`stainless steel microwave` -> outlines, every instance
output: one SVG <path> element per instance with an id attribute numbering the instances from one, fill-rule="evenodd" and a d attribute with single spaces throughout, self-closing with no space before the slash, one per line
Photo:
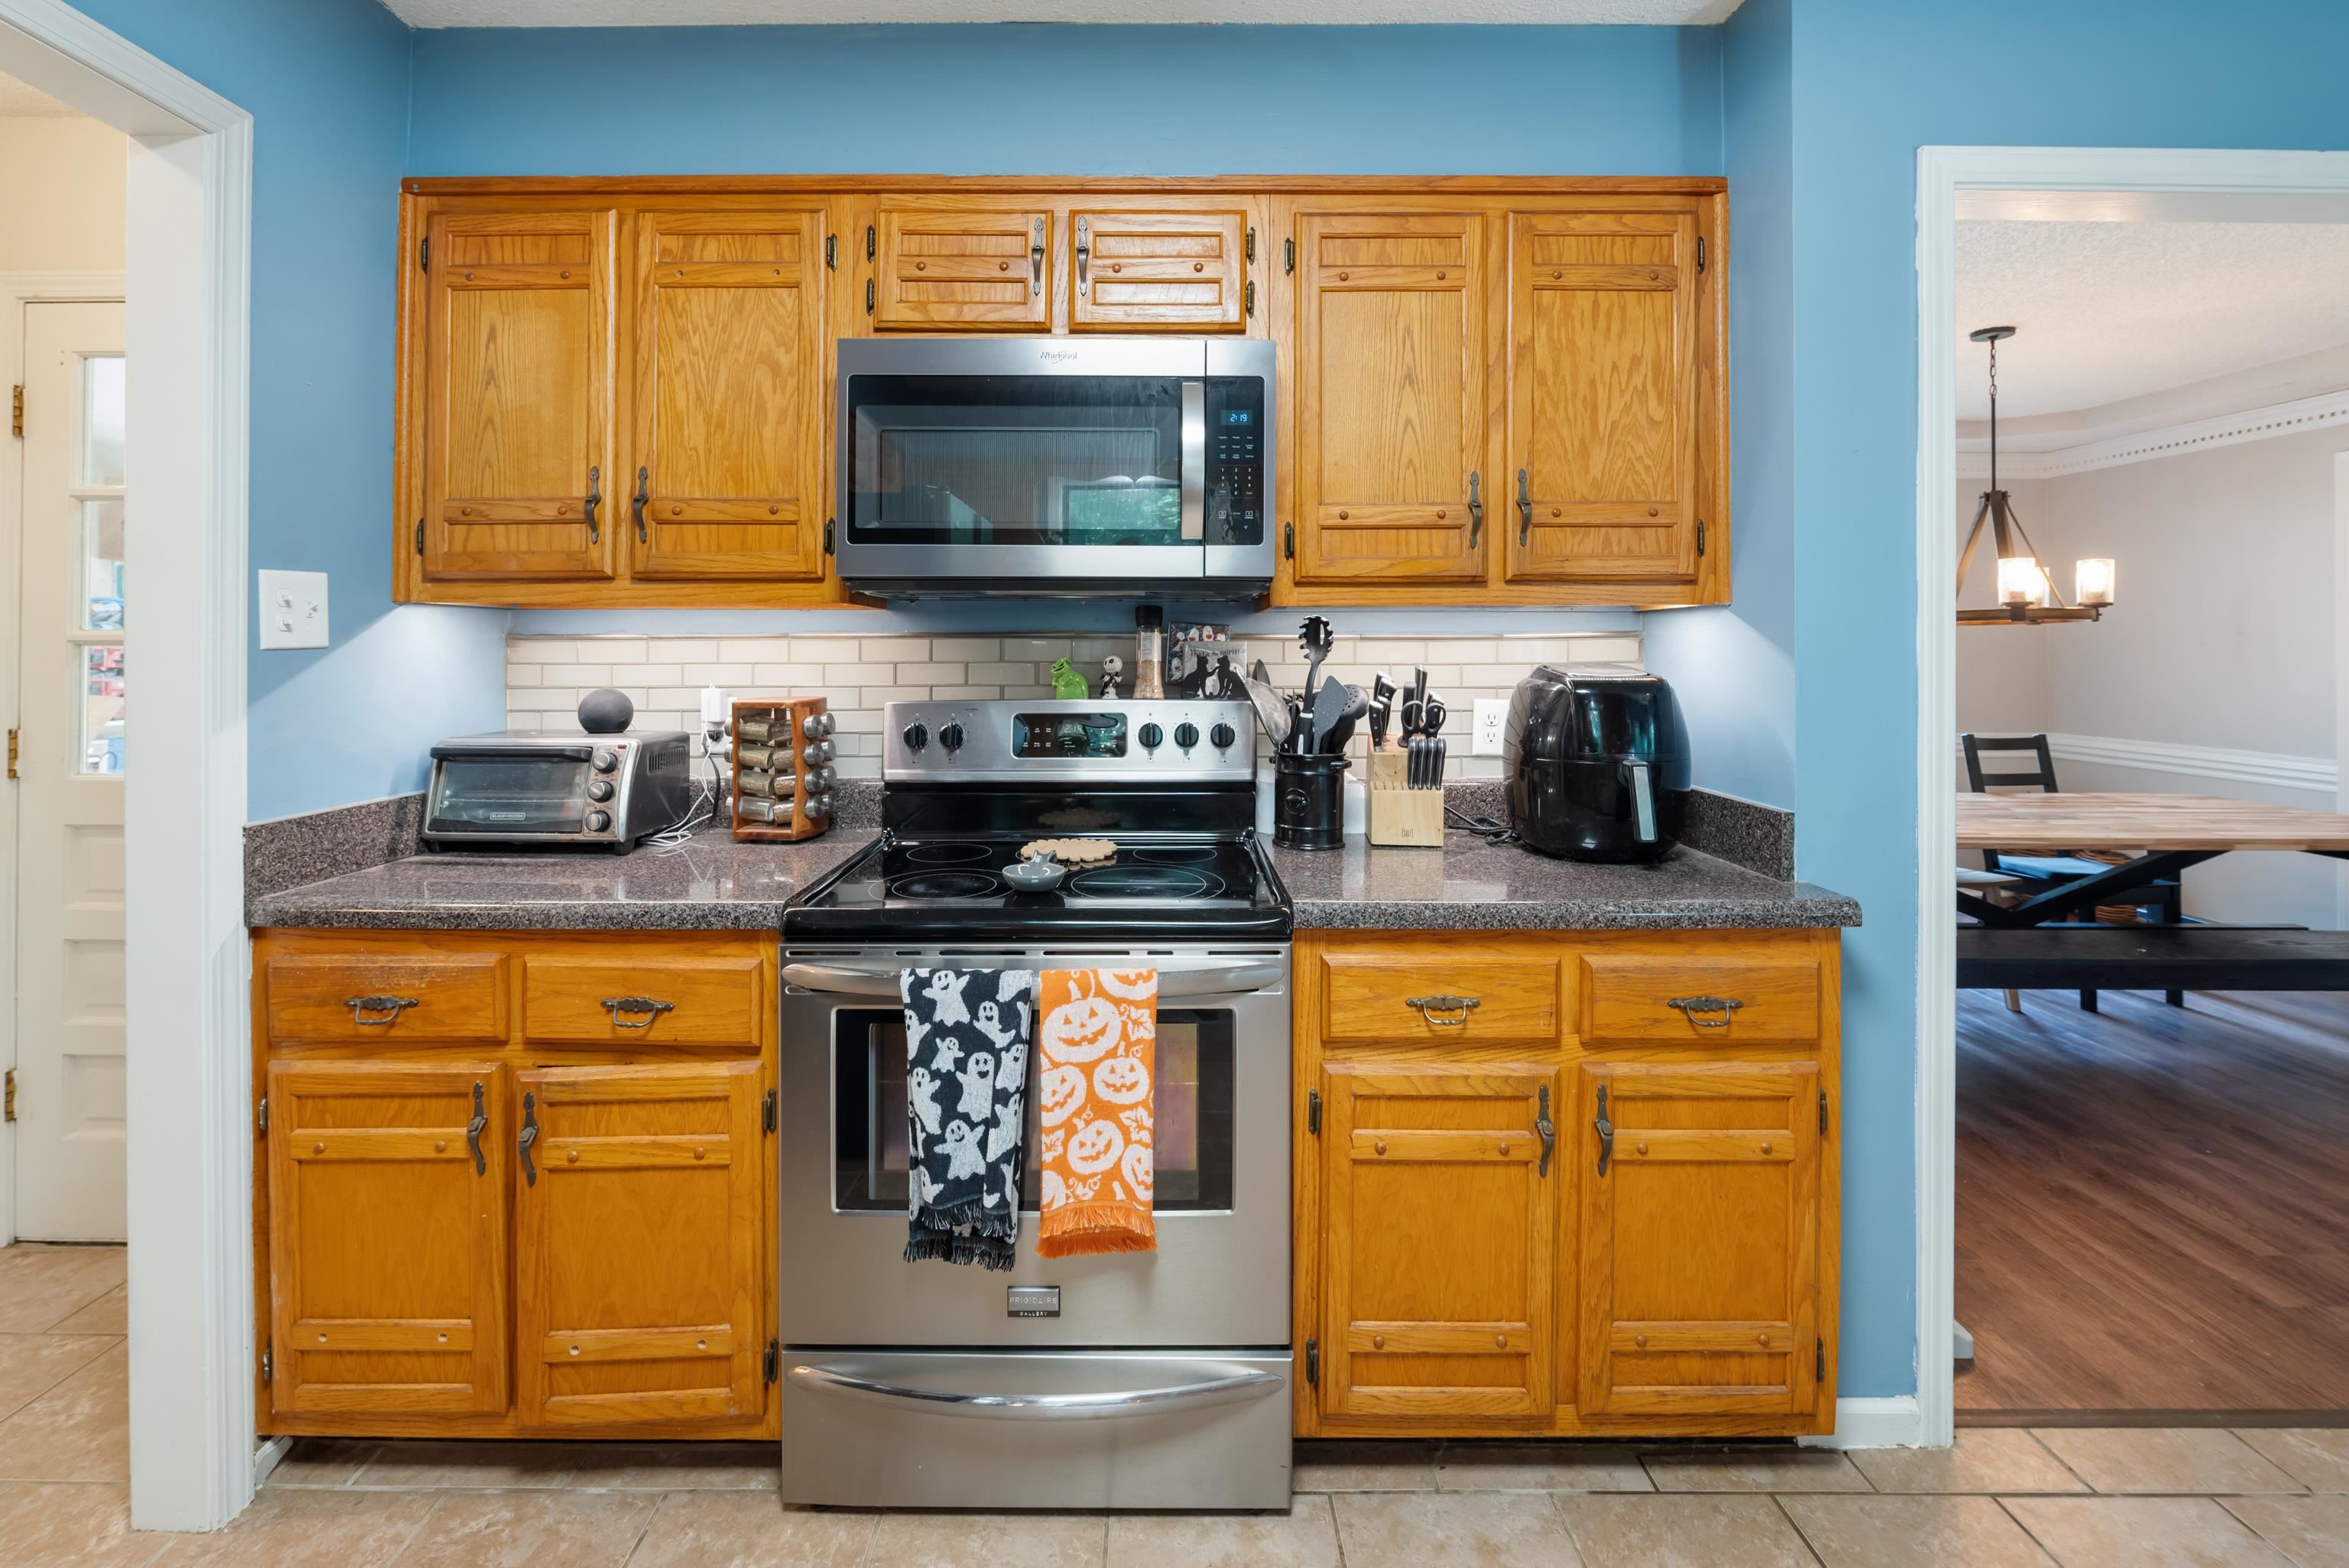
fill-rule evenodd
<path id="1" fill-rule="evenodd" d="M 841 340 L 837 364 L 837 557 L 841 577 L 857 590 L 894 598 L 1049 594 L 1165 599 L 1247 597 L 1267 589 L 1274 573 L 1273 481 L 1277 423 L 1275 348 L 1268 340 L 1187 336 L 1096 338 L 961 336 Z"/>

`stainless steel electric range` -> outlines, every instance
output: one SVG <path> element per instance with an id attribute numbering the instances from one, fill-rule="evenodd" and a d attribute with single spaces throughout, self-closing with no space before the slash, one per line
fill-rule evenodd
<path id="1" fill-rule="evenodd" d="M 1254 833 L 1253 714 L 1246 703 L 1135 701 L 892 703 L 885 713 L 882 836 L 789 904 L 784 914 L 780 1216 L 783 1498 L 796 1503 L 901 1507 L 1286 1509 L 1289 1486 L 1289 901 Z M 1159 970 L 1155 1253 L 1048 1261 L 1033 1254 L 1034 1118 L 1019 1262 L 1009 1274 L 901 1260 L 906 1212 L 905 1057 L 896 977 L 907 966 L 1047 967 L 1103 965 Z M 1054 892 L 1018 892 L 999 873 L 1035 838 L 1103 838 L 1117 847 L 1107 865 L 1073 871 Z"/>

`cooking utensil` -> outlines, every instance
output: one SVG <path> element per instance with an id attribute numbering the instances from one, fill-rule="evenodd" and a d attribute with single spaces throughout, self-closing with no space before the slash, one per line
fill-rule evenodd
<path id="1" fill-rule="evenodd" d="M 1320 667 L 1334 645 L 1334 631 L 1331 624 L 1325 616 L 1314 615 L 1306 618 L 1300 626 L 1299 645 L 1309 656 L 1309 667 L 1304 688 L 1309 701 L 1319 687 Z"/>
<path id="2" fill-rule="evenodd" d="M 1351 698 L 1345 686 L 1334 677 L 1328 677 L 1314 696 L 1312 714 L 1312 728 L 1309 738 L 1308 750 L 1313 752 L 1325 752 L 1332 750 L 1327 741 Z"/>
<path id="3" fill-rule="evenodd" d="M 1369 708 L 1372 749 L 1383 748 L 1396 688 L 1384 672 L 1381 671 L 1374 674 L 1370 694 Z"/>
<path id="4" fill-rule="evenodd" d="M 1346 686 L 1348 700 L 1336 723 L 1321 738 L 1324 753 L 1342 754 L 1350 743 L 1358 723 L 1368 710 L 1368 694 L 1361 686 L 1350 684 Z"/>
<path id="5" fill-rule="evenodd" d="M 1282 743 L 1282 749 L 1301 754 L 1305 751 L 1305 734 L 1308 722 L 1302 699 L 1296 696 L 1288 696 L 1284 699 L 1287 709 L 1288 725 Z"/>
<path id="6" fill-rule="evenodd" d="M 1243 683 L 1268 741 L 1277 752 L 1285 745 L 1288 730 L 1288 714 L 1280 695 L 1258 675 L 1244 678 Z M 1261 671 L 1263 666 L 1259 660 L 1257 670 Z"/>

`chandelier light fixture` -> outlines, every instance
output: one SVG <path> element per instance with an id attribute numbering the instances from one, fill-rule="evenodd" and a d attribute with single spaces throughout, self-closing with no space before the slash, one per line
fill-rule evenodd
<path id="1" fill-rule="evenodd" d="M 1990 487 L 1982 496 L 1957 566 L 1957 591 L 1961 595 L 1986 521 L 1990 525 L 1996 559 L 1998 603 L 1993 606 L 1958 609 L 1959 624 L 1998 625 L 2100 621 L 2102 610 L 2115 603 L 2115 561 L 2110 558 L 2084 558 L 2075 563 L 2075 602 L 2066 603 L 2042 563 L 1997 476 L 1997 348 L 2000 342 L 2015 335 L 2016 327 L 2004 325 L 1980 328 L 1970 335 L 1972 341 L 1990 346 Z"/>

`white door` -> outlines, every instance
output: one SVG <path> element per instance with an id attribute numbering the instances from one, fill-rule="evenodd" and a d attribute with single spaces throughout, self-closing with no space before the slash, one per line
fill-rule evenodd
<path id="1" fill-rule="evenodd" d="M 18 793 L 16 864 L 17 1235 L 33 1240 L 121 1241 L 125 1236 L 124 715 L 124 311 L 119 304 L 35 304 L 26 306 L 16 776 Z"/>

